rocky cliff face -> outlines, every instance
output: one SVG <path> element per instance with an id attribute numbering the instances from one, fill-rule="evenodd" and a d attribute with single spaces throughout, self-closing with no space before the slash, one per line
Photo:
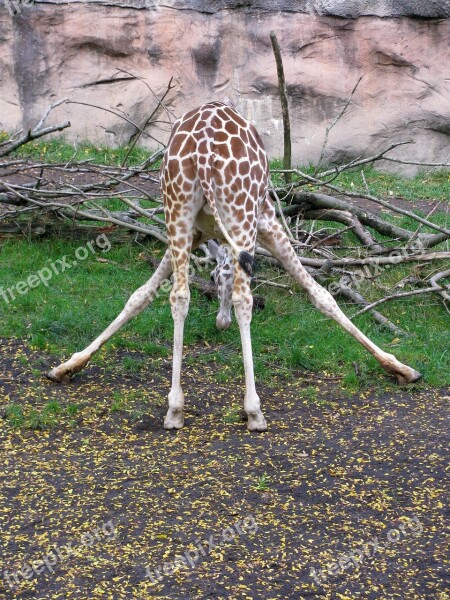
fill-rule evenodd
<path id="1" fill-rule="evenodd" d="M 18 5 L 21 13 L 11 15 L 15 7 L 0 0 L 0 97 L 0 129 L 10 130 L 35 123 L 48 103 L 63 97 L 126 112 L 132 121 L 143 124 L 155 105 L 144 82 L 160 95 L 172 76 L 176 85 L 169 96 L 168 106 L 177 115 L 205 101 L 230 97 L 245 116 L 254 120 L 272 157 L 282 155 L 282 124 L 277 89 L 276 70 L 269 37 L 271 29 L 277 33 L 283 55 L 290 104 L 294 157 L 300 163 L 316 162 L 320 154 L 326 128 L 341 111 L 356 81 L 363 76 L 347 112 L 330 132 L 325 159 L 339 161 L 373 153 L 392 142 L 414 139 L 416 143 L 393 152 L 400 157 L 431 162 L 446 161 L 449 151 L 450 117 L 449 70 L 450 4 L 446 1 L 383 0 L 379 2 L 348 0 L 212 0 L 128 0 L 109 2 L 38 2 L 29 6 Z M 78 103 L 60 106 L 53 117 L 53 122 L 69 118 L 73 127 L 65 135 L 72 140 L 88 139 L 105 144 L 127 143 L 135 128 L 111 114 Z M 148 130 L 153 138 L 166 141 L 169 128 L 167 113 L 159 112 L 160 124 Z M 154 149 L 156 142 L 150 136 L 144 143 Z"/>

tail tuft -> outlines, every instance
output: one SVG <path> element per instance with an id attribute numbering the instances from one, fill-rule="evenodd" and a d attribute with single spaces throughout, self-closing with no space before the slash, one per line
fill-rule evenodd
<path id="1" fill-rule="evenodd" d="M 254 267 L 255 261 L 254 257 L 249 254 L 248 252 L 242 251 L 239 254 L 238 261 L 240 265 L 247 274 L 248 274 L 251 278 Z"/>

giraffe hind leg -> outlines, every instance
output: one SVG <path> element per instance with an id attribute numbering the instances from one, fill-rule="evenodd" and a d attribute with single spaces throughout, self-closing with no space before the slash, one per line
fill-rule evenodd
<path id="1" fill-rule="evenodd" d="M 248 430 L 253 431 L 263 431 L 267 429 L 266 421 L 260 408 L 260 399 L 257 393 L 255 385 L 250 326 L 252 317 L 252 309 L 253 301 L 250 286 L 250 276 L 241 265 L 239 261 L 235 261 L 235 270 L 232 299 L 236 317 L 240 331 L 245 377 L 245 381 L 246 389 L 244 401 L 244 409 L 248 417 L 247 426 Z"/>
<path id="2" fill-rule="evenodd" d="M 189 278 L 189 260 L 192 242 L 192 235 L 185 237 L 183 243 L 179 240 L 171 240 L 171 247 L 174 272 L 174 282 L 170 297 L 171 310 L 174 324 L 173 355 L 172 385 L 168 398 L 168 410 L 164 422 L 164 429 L 181 429 L 184 424 L 184 394 L 181 385 L 181 377 L 183 348 L 184 324 L 188 313 L 190 301 Z"/>

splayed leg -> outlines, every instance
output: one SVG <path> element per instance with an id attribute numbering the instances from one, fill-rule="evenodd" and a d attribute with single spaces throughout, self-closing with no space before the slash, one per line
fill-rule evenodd
<path id="1" fill-rule="evenodd" d="M 82 370 L 94 355 L 103 345 L 108 340 L 122 327 L 131 319 L 143 311 L 153 300 L 161 283 L 169 277 L 172 271 L 169 251 L 166 251 L 162 261 L 153 275 L 147 282 L 132 294 L 121 313 L 118 316 L 90 345 L 80 352 L 75 353 L 69 360 L 54 368 L 46 376 L 54 382 L 69 382 L 72 375 Z"/>
<path id="2" fill-rule="evenodd" d="M 392 355 L 383 351 L 357 328 L 338 306 L 332 295 L 312 278 L 302 265 L 281 226 L 273 215 L 269 213 L 263 216 L 258 236 L 260 243 L 278 259 L 283 266 L 307 292 L 311 301 L 322 313 L 336 321 L 370 352 L 387 372 L 396 376 L 399 384 L 403 385 L 417 381 L 421 378 L 421 373 L 403 364 Z"/>

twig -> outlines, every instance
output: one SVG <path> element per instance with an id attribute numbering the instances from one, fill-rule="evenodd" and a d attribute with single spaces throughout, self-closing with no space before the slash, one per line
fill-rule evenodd
<path id="1" fill-rule="evenodd" d="M 136 123 L 124 115 L 117 111 L 89 103 L 78 101 L 71 100 L 67 100 L 67 104 L 74 104 L 86 106 L 103 110 L 121 118 L 133 126 L 139 131 L 159 144 L 164 145 L 160 141 L 153 136 L 147 132 L 143 131 Z"/>
<path id="2" fill-rule="evenodd" d="M 369 164 L 381 160 L 385 159 L 384 155 L 388 152 L 402 145 L 414 144 L 414 140 L 407 140 L 392 144 L 387 148 L 381 151 L 377 154 L 366 158 L 359 158 L 351 160 L 350 162 L 340 166 L 336 166 L 320 173 L 316 174 L 316 178 L 320 179 L 326 177 L 333 175 L 338 175 L 343 172 L 350 169 L 354 169 L 365 164 Z M 298 187 L 305 184 L 304 182 L 300 181 L 292 183 L 292 188 Z M 285 188 L 278 188 L 277 192 L 286 191 Z M 283 170 L 273 169 L 272 172 L 283 172 Z"/>
<path id="3" fill-rule="evenodd" d="M 46 110 L 38 123 L 33 129 L 33 131 L 37 131 L 41 130 L 51 111 L 62 104 L 67 102 L 67 98 L 63 98 L 51 104 Z"/>
<path id="4" fill-rule="evenodd" d="M 364 74 L 360 76 L 352 90 L 345 104 L 340 112 L 336 117 L 332 123 L 326 129 L 324 141 L 322 147 L 320 156 L 315 172 L 316 174 L 321 165 L 327 144 L 328 140 L 329 134 L 332 129 L 342 117 L 346 111 L 351 101 L 356 90 L 364 75 Z"/>
<path id="5" fill-rule="evenodd" d="M 383 298 L 366 306 L 361 310 L 356 313 L 351 317 L 352 319 L 364 313 L 385 302 L 402 298 L 409 297 L 426 293 L 435 292 L 442 291 L 440 290 L 450 289 L 450 286 L 443 287 L 439 286 L 435 286 L 427 288 L 394 294 Z"/>
<path id="6" fill-rule="evenodd" d="M 253 282 L 257 283 L 257 285 L 253 288 L 253 292 L 254 291 L 259 287 L 263 285 L 267 285 L 269 286 L 287 290 L 292 294 L 293 293 L 291 288 L 289 285 L 278 283 L 272 280 L 269 280 L 257 278 L 253 278 Z"/>
<path id="7" fill-rule="evenodd" d="M 397 159 L 385 157 L 384 156 L 383 160 L 389 161 L 401 164 L 410 165 L 415 165 L 430 167 L 446 167 L 444 168 L 450 167 L 450 163 L 426 163 L 420 162 L 408 161 Z"/>
<path id="8" fill-rule="evenodd" d="M 394 333 L 405 335 L 404 331 L 389 320 L 383 315 L 377 311 L 370 308 L 369 302 L 358 292 L 349 286 L 344 284 L 341 278 L 337 292 L 350 300 L 354 303 L 361 305 L 370 312 L 375 321 L 387 328 Z M 355 314 L 361 314 L 360 312 Z"/>
<path id="9" fill-rule="evenodd" d="M 280 218 L 285 229 L 285 231 L 291 241 L 295 242 L 297 241 L 293 238 L 292 233 L 286 221 L 286 219 L 282 209 L 281 202 L 279 197 L 272 185 L 271 191 L 274 195 L 279 213 Z"/>
<path id="10" fill-rule="evenodd" d="M 160 108 L 164 106 L 163 102 L 169 92 L 175 86 L 172 86 L 173 77 L 171 77 L 166 89 L 164 93 L 161 98 L 157 98 L 157 105 L 148 118 L 147 118 L 142 127 L 137 133 L 131 143 L 121 164 L 122 168 L 126 163 L 128 158 L 131 152 L 137 143 L 142 133 L 146 128 L 153 118 L 156 115 Z"/>

